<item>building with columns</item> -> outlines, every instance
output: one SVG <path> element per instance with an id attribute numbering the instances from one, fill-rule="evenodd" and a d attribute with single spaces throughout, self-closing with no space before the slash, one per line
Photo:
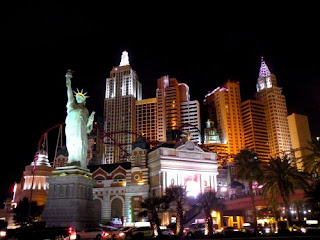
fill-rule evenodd
<path id="1" fill-rule="evenodd" d="M 49 184 L 47 181 L 48 177 L 50 177 L 54 168 L 49 164 L 48 156 L 45 152 L 41 151 L 42 152 L 36 152 L 34 159 L 31 164 L 26 166 L 20 183 L 17 184 L 13 198 L 13 203 L 17 204 L 25 197 L 34 201 L 40 206 L 45 205 L 47 197 L 49 190 Z"/>
<path id="2" fill-rule="evenodd" d="M 163 196 L 167 188 L 172 185 L 178 185 L 186 187 L 188 197 L 189 196 L 196 196 L 201 193 L 203 193 L 209 189 L 217 191 L 217 182 L 218 168 L 216 154 L 211 152 L 205 152 L 191 141 L 187 141 L 182 145 L 176 148 L 162 147 L 160 146 L 148 153 L 148 163 L 150 179 L 150 191 L 152 196 Z"/>

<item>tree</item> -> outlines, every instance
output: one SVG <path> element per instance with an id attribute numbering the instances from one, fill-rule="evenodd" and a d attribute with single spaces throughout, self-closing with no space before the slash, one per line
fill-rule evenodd
<path id="1" fill-rule="evenodd" d="M 296 207 L 296 212 L 298 220 L 298 225 L 301 226 L 302 219 L 301 212 L 302 208 L 303 210 L 304 204 L 302 201 L 297 200 L 293 202 L 295 209 Z"/>
<path id="2" fill-rule="evenodd" d="M 183 206 L 185 205 L 187 198 L 186 194 L 186 190 L 184 187 L 180 186 L 172 186 L 166 189 L 166 196 L 168 197 L 169 201 L 174 203 L 176 206 L 177 219 L 176 220 L 176 234 L 180 236 L 183 235 L 183 228 L 184 230 L 183 221 L 183 213 L 184 211 Z"/>
<path id="3" fill-rule="evenodd" d="M 199 195 L 199 199 L 198 204 L 197 204 L 199 208 L 203 209 L 203 210 L 205 214 L 205 222 L 206 234 L 208 235 L 212 235 L 213 233 L 213 222 L 212 218 L 211 213 L 213 210 L 222 211 L 224 208 L 224 204 L 220 203 L 218 197 L 217 199 L 216 194 L 215 192 L 211 190 Z"/>
<path id="4" fill-rule="evenodd" d="M 286 155 L 282 158 L 279 157 L 270 159 L 269 166 L 265 169 L 264 178 L 265 176 L 263 191 L 263 197 L 271 197 L 272 199 L 276 199 L 280 196 L 282 198 L 285 208 L 285 214 L 288 220 L 289 225 L 293 225 L 292 224 L 291 214 L 289 213 L 290 201 L 290 197 L 294 194 L 296 189 L 299 188 L 306 191 L 310 188 L 309 179 L 310 179 L 310 175 L 304 172 L 298 171 L 296 167 L 293 166 L 290 159 Z"/>
<path id="5" fill-rule="evenodd" d="M 279 204 L 275 198 L 271 198 L 268 203 L 267 209 L 272 211 L 273 217 L 277 220 L 275 221 L 279 221 L 280 219 L 280 215 L 279 206 L 280 208 Z"/>
<path id="6" fill-rule="evenodd" d="M 304 161 L 304 167 L 306 171 L 314 174 L 318 177 L 320 173 L 320 139 L 318 140 L 314 140 L 308 144 L 310 144 L 310 147 L 308 148 L 312 153 L 305 158 Z"/>
<path id="7" fill-rule="evenodd" d="M 318 180 L 314 182 L 310 190 L 307 191 L 305 197 L 306 201 L 312 206 L 313 210 L 313 214 L 318 218 L 320 217 L 320 180 Z"/>
<path id="8" fill-rule="evenodd" d="M 169 202 L 167 197 L 166 196 L 162 197 L 152 197 L 144 199 L 145 200 L 141 203 L 141 207 L 145 210 L 139 213 L 139 216 L 144 216 L 144 217 L 148 216 L 154 230 L 156 230 L 158 234 L 158 236 L 162 236 L 162 233 L 160 229 L 160 220 L 158 214 L 162 212 L 167 210 L 169 206 Z"/>
<path id="9" fill-rule="evenodd" d="M 26 197 L 24 197 L 18 204 L 16 208 L 14 210 L 14 217 L 13 217 L 15 224 L 20 225 L 25 225 L 28 223 L 33 221 L 42 214 L 43 208 L 43 207 L 38 205 L 36 201 L 32 201 L 31 203 L 31 207 L 29 210 L 29 207 L 30 203 L 28 198 Z M 28 218 L 29 216 L 29 220 Z"/>
<path id="10" fill-rule="evenodd" d="M 245 149 L 240 151 L 235 157 L 236 178 L 241 181 L 248 182 L 248 186 L 249 194 L 251 201 L 251 205 L 253 213 L 253 224 L 255 228 L 257 225 L 257 214 L 255 206 L 255 197 L 253 191 L 253 184 L 255 181 L 260 182 L 263 180 L 263 172 L 261 166 L 261 161 L 257 158 L 257 154 L 255 152 L 248 149 Z"/>

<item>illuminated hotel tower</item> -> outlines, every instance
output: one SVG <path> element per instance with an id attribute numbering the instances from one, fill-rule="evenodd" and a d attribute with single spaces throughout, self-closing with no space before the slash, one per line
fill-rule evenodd
<path id="1" fill-rule="evenodd" d="M 129 61 L 128 52 L 124 51 L 121 57 L 121 61 L 119 67 L 113 67 L 110 73 L 110 77 L 106 79 L 106 86 L 104 110 L 104 129 L 107 134 L 111 134 L 112 139 L 108 137 L 104 138 L 105 144 L 105 163 L 114 163 L 127 161 L 128 154 L 131 152 L 131 145 L 135 138 L 135 136 L 130 132 L 134 132 L 136 127 L 136 100 L 141 100 L 142 96 L 142 87 L 134 70 L 130 66 Z"/>
<path id="2" fill-rule="evenodd" d="M 290 135 L 291 137 L 292 147 L 294 151 L 294 158 L 295 158 L 298 169 L 304 170 L 303 169 L 303 160 L 304 158 L 312 153 L 311 151 L 307 149 L 310 145 L 309 143 L 312 141 L 309 127 L 308 118 L 307 116 L 293 113 L 287 117 L 289 126 Z"/>
<path id="3" fill-rule="evenodd" d="M 199 101 L 197 100 L 192 100 L 194 101 L 189 101 L 181 102 L 181 122 L 183 131 L 187 132 L 190 134 L 191 138 L 190 140 L 199 144 L 201 144 L 201 135 L 200 112 L 200 108 Z"/>
<path id="4" fill-rule="evenodd" d="M 177 79 L 173 78 L 169 78 L 169 76 L 164 76 L 158 79 L 156 95 L 158 103 L 158 133 L 159 135 L 158 140 L 161 142 L 171 142 L 176 140 L 181 131 L 185 131 L 191 136 L 190 140 L 197 143 L 201 143 L 200 124 L 200 111 L 199 102 L 196 100 L 190 102 L 189 88 L 187 84 L 182 83 L 178 83 Z"/>
<path id="5" fill-rule="evenodd" d="M 264 109 L 265 111 L 269 145 L 270 149 L 270 155 L 273 157 L 278 156 L 283 154 L 291 149 L 291 142 L 288 123 L 287 116 L 287 109 L 286 105 L 285 96 L 281 94 L 282 89 L 277 86 L 277 81 L 275 75 L 271 73 L 263 58 L 261 58 L 261 65 L 259 75 L 257 82 L 257 89 L 256 98 L 264 104 Z"/>
<path id="6" fill-rule="evenodd" d="M 242 123 L 241 112 L 241 104 L 240 87 L 238 82 L 228 80 L 223 86 L 217 88 L 205 96 L 205 104 L 212 107 L 208 107 L 215 114 L 208 113 L 216 118 L 218 131 L 221 143 L 227 144 L 228 148 L 228 154 L 236 154 L 240 152 L 240 150 L 244 148 L 244 143 Z M 216 119 L 211 119 L 212 122 Z"/>
<path id="7" fill-rule="evenodd" d="M 138 101 L 136 101 L 136 133 L 140 134 L 147 139 L 151 146 L 152 148 L 159 140 L 158 134 L 157 103 L 157 98 L 148 98 L 150 99 L 145 99 Z"/>
<path id="8" fill-rule="evenodd" d="M 180 99 L 179 82 L 174 78 L 169 78 L 169 76 L 164 76 L 159 78 L 157 82 L 157 88 L 156 95 L 158 102 L 158 121 L 159 141 L 163 142 L 170 141 L 174 141 L 179 129 L 181 125 Z"/>
<path id="9" fill-rule="evenodd" d="M 190 101 L 190 99 L 189 88 L 187 84 L 181 83 L 179 84 L 180 98 L 181 122 L 182 128 L 183 131 L 188 132 L 191 138 L 190 140 L 199 144 L 201 144 L 201 127 L 200 120 L 201 122 L 200 115 L 200 105 L 198 100 L 196 100 Z"/>
<path id="10" fill-rule="evenodd" d="M 248 100 L 242 103 L 242 111 L 243 127 L 244 133 L 245 147 L 252 150 L 256 153 L 258 157 L 263 163 L 267 163 L 270 158 L 270 151 L 268 143 L 268 138 L 266 121 L 263 103 L 255 100 Z"/>

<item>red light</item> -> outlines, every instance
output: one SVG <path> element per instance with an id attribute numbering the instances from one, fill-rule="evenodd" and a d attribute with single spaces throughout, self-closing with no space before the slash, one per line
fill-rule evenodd
<path id="1" fill-rule="evenodd" d="M 70 228 L 68 230 L 69 234 L 71 234 L 73 230 L 72 227 L 68 227 Z"/>

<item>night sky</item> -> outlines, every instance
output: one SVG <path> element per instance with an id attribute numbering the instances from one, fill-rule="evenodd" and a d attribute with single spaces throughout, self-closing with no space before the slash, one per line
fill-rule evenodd
<path id="1" fill-rule="evenodd" d="M 119 65 L 122 50 L 128 50 L 131 67 L 136 71 L 143 88 L 143 98 L 155 97 L 157 79 L 164 75 L 177 78 L 179 82 L 189 84 L 191 100 L 199 100 L 201 105 L 206 93 L 221 85 L 229 79 L 239 81 L 242 100 L 254 99 L 261 55 L 263 56 L 271 72 L 275 74 L 286 98 L 288 110 L 288 114 L 295 113 L 308 115 L 312 137 L 320 136 L 320 83 L 319 68 L 320 38 L 317 31 L 265 31 L 265 29 L 254 32 L 232 31 L 219 31 L 215 26 L 215 20 L 211 22 L 200 18 L 176 16 L 174 12 L 156 13 L 154 17 L 159 21 L 150 24 L 149 13 L 140 11 L 139 16 L 129 8 L 123 11 L 97 6 L 87 6 L 63 5 L 55 3 L 47 3 L 43 5 L 33 5 L 26 3 L 2 13 L 4 19 L 1 23 L 1 77 L 5 87 L 2 90 L 2 102 L 5 107 L 2 112 L 3 124 L 2 164 L 0 176 L 0 197 L 2 202 L 9 193 L 15 181 L 19 182 L 25 166 L 33 161 L 39 139 L 46 130 L 55 125 L 64 122 L 66 115 L 66 97 L 65 74 L 69 68 L 75 71 L 72 81 L 72 88 L 84 89 L 90 97 L 87 101 L 89 111 L 96 111 L 96 116 L 102 117 L 105 86 L 105 81 L 113 66 Z M 57 134 L 53 131 L 49 138 L 49 145 L 55 146 Z"/>

